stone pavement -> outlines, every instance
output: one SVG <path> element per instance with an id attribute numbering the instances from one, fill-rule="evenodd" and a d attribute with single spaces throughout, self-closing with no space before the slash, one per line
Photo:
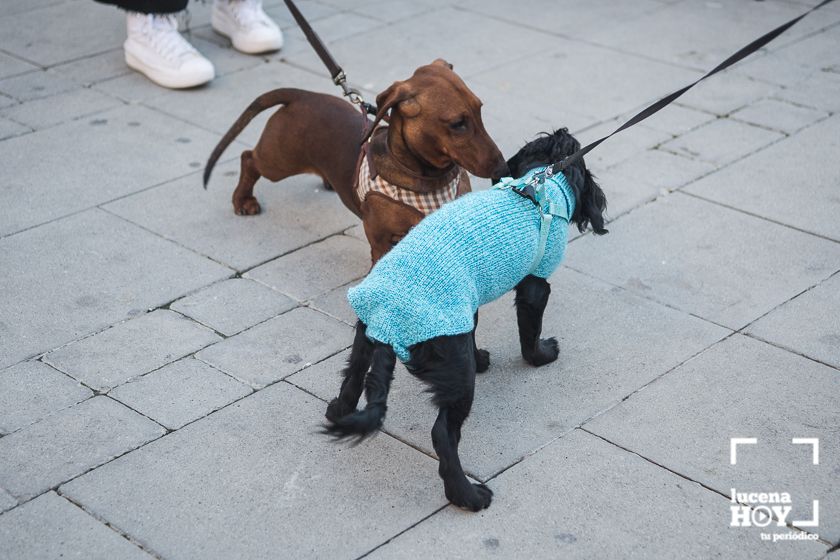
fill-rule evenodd
<path id="1" fill-rule="evenodd" d="M 316 433 L 352 338 L 353 317 L 345 301 L 346 289 L 366 274 L 368 253 L 357 219 L 310 175 L 256 186 L 265 214 L 250 219 L 233 216 L 229 200 L 238 172 L 238 152 L 255 141 L 268 114 L 255 121 L 226 153 L 206 192 L 199 171 L 221 134 L 256 95 L 280 85 L 336 92 L 280 0 L 265 3 L 288 37 L 284 51 L 267 57 L 238 54 L 209 28 L 209 3 L 191 5 L 191 41 L 217 65 L 217 80 L 197 91 L 164 91 L 127 69 L 122 61 L 123 17 L 117 10 L 85 0 L 40 0 L 0 5 L 0 558 L 565 558 L 840 558 L 840 357 L 840 1 L 811 16 L 752 58 L 701 85 L 659 115 L 606 143 L 587 158 L 610 200 L 610 235 L 575 237 L 563 268 L 555 274 L 545 330 L 560 339 L 561 359 L 541 369 L 529 368 L 519 358 L 510 295 L 484 309 L 478 339 L 492 353 L 491 371 L 479 377 L 474 410 L 463 431 L 462 458 L 470 475 L 492 487 L 496 498 L 488 510 L 472 515 L 446 505 L 429 436 L 435 413 L 417 381 L 398 368 L 384 433 L 357 447 L 335 445 Z M 633 111 L 694 78 L 764 31 L 796 15 L 817 0 L 562 0 L 300 0 L 300 6 L 368 97 L 438 56 L 447 58 L 483 100 L 486 125 L 507 155 L 540 131 L 567 125 L 584 143 L 612 129 Z M 787 527 L 761 515 L 761 502 L 742 500 L 763 527 L 731 527 L 730 491 L 790 493 Z M 757 438 L 757 444 L 739 446 L 737 465 L 729 464 L 732 437 Z M 819 463 L 812 462 L 812 445 L 793 445 L 792 438 L 819 438 Z M 808 527 L 813 501 L 819 500 L 818 526 Z"/>

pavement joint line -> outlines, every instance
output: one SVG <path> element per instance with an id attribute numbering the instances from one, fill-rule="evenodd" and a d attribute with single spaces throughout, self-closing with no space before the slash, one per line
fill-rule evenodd
<path id="1" fill-rule="evenodd" d="M 638 387 L 617 401 L 594 413 L 577 424 L 571 427 L 520 457 L 512 463 L 499 470 L 487 478 L 485 482 L 491 481 L 515 466 L 540 452 L 546 447 L 553 444 L 577 429 L 582 429 L 589 422 L 607 413 L 623 403 L 634 395 L 643 390 L 655 382 L 663 378 L 670 373 L 713 347 L 729 338 L 736 333 L 733 332 L 728 334 L 719 340 L 712 343 L 698 351 L 649 381 Z"/>
<path id="2" fill-rule="evenodd" d="M 565 263 L 561 265 L 573 271 L 593 279 L 607 284 L 613 287 L 618 288 L 635 296 L 640 297 L 654 303 L 662 306 L 685 314 L 708 323 L 732 332 L 737 332 L 737 330 L 725 325 L 682 308 L 676 306 L 668 302 L 662 301 L 650 295 L 644 293 L 632 291 L 625 286 L 617 283 L 610 279 L 601 278 L 590 273 L 576 268 Z"/>
<path id="3" fill-rule="evenodd" d="M 85 513 L 130 543 L 148 554 L 158 560 L 164 560 L 164 557 L 153 550 L 146 545 L 138 541 L 138 540 L 103 517 L 88 509 L 81 503 L 77 501 L 70 496 L 64 494 L 56 489 L 56 494 L 60 496 Z"/>
<path id="4" fill-rule="evenodd" d="M 166 185 L 175 181 L 180 180 L 193 174 L 198 174 L 202 170 L 195 170 L 155 184 L 137 190 L 87 207 L 72 211 L 66 214 L 52 218 L 48 220 L 27 226 L 15 231 L 3 234 L 0 234 L 0 241 L 30 230 L 68 218 L 93 209 L 100 209 L 133 224 L 134 223 L 113 213 L 101 207 L 104 205 L 159 187 Z M 226 164 L 234 158 L 221 162 Z M 160 234 L 155 234 L 161 237 Z"/>
<path id="5" fill-rule="evenodd" d="M 153 230 L 143 225 L 133 221 L 100 205 L 96 207 L 98 209 L 109 214 L 114 217 L 131 225 L 143 230 L 180 248 L 207 259 L 227 269 L 231 272 L 231 276 L 218 280 L 223 281 L 232 278 L 236 269 L 230 265 L 190 247 L 185 246 L 178 241 Z M 218 282 L 211 282 L 211 283 L 191 291 L 172 300 L 164 305 L 167 306 L 181 298 L 191 294 Z M 110 201 L 102 204 L 109 204 L 115 201 Z"/>
<path id="6" fill-rule="evenodd" d="M 785 346 L 773 341 L 767 340 L 755 334 L 746 332 L 738 332 L 742 335 L 785 351 L 834 370 L 840 372 L 840 367 L 820 360 L 794 349 Z"/>
<path id="7" fill-rule="evenodd" d="M 720 171 L 791 137 L 783 136 L 755 150 L 719 166 L 714 169 L 700 175 L 679 187 L 668 189 L 665 195 L 659 194 L 648 200 L 638 204 L 614 216 L 609 217 L 606 224 L 611 224 L 628 215 L 655 202 L 664 196 L 679 193 L 709 202 L 757 218 L 794 230 L 835 242 L 840 243 L 840 241 L 826 237 L 816 233 L 800 229 L 794 226 L 773 220 L 769 218 L 712 200 L 703 197 L 682 189 L 704 178 Z M 704 161 L 659 147 L 645 150 L 617 163 L 607 166 L 602 170 L 606 171 L 620 164 L 626 163 L 638 157 L 651 149 L 656 149 L 672 155 L 684 157 L 692 161 Z M 798 134 L 830 117 L 813 122 L 798 130 L 795 134 Z M 587 232 L 569 241 L 570 244 L 591 232 Z M 703 127 L 710 123 L 704 123 Z M 678 138 L 683 135 L 673 137 Z M 586 130 L 593 127 L 589 126 Z"/>
<path id="8" fill-rule="evenodd" d="M 472 8 L 452 5 L 451 7 L 455 10 L 479 15 L 510 25 L 523 28 L 531 32 L 535 32 L 563 39 L 572 42 L 594 47 L 600 48 L 630 57 L 666 65 L 678 69 L 693 71 L 702 74 L 708 71 L 708 68 L 703 68 L 682 64 L 676 63 L 672 61 L 660 59 L 639 53 L 623 50 L 619 47 L 608 45 L 593 41 L 583 39 L 565 34 L 536 27 L 517 21 L 507 20 L 495 15 L 482 12 Z M 639 15 L 644 16 L 669 7 L 663 4 Z"/>
<path id="9" fill-rule="evenodd" d="M 164 436 L 175 431 L 162 424 L 146 414 L 119 400 L 107 393 L 104 393 L 102 396 L 111 400 L 119 405 L 124 407 L 147 419 L 164 430 Z"/>
<path id="10" fill-rule="evenodd" d="M 54 485 L 43 492 L 33 496 L 21 502 L 17 496 L 13 496 L 19 503 L 8 511 L 10 511 L 50 491 L 55 491 L 60 494 L 59 488 L 64 485 L 120 458 L 128 454 L 143 448 L 152 443 L 179 431 L 192 424 L 204 419 L 269 387 L 285 381 L 286 378 L 305 369 L 316 365 L 350 348 L 349 345 L 323 358 L 313 362 L 301 369 L 285 377 L 272 382 L 259 389 L 252 389 L 252 392 L 236 399 L 219 408 L 185 424 L 176 430 L 169 431 L 138 446 L 112 457 L 105 461 L 63 481 Z M 125 405 L 118 401 L 120 405 Z"/>
<path id="11" fill-rule="evenodd" d="M 692 478 L 627 447 L 621 445 L 584 427 L 580 427 L 579 429 L 589 434 L 602 440 L 607 443 L 634 455 L 683 479 L 698 485 L 718 495 L 731 503 L 731 496 L 713 487 Z M 786 527 L 808 534 L 818 535 L 816 533 L 797 527 L 789 522 L 785 522 Z M 819 536 L 816 540 L 822 543 L 831 546 L 830 542 Z M 755 511 L 754 504 L 737 502 L 743 506 L 746 506 Z M 769 516 L 776 521 L 780 520 L 774 513 Z"/>
<path id="12" fill-rule="evenodd" d="M 733 211 L 766 221 L 785 228 L 789 229 L 835 243 L 840 243 L 840 239 L 837 239 L 789 224 L 746 210 L 732 206 L 722 202 L 711 199 L 699 194 L 681 190 L 678 190 L 679 193 L 687 196 L 723 207 Z"/>
<path id="13" fill-rule="evenodd" d="M 435 510 L 396 534 L 391 537 L 387 540 L 374 547 L 356 558 L 355 560 L 362 560 L 380 548 L 388 544 L 400 536 L 409 531 L 450 506 L 451 504 L 447 503 L 447 504 Z"/>

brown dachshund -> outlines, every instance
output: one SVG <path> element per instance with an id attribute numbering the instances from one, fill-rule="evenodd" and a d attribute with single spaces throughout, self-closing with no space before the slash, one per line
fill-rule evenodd
<path id="1" fill-rule="evenodd" d="M 272 106 L 283 105 L 269 120 L 255 148 L 242 152 L 240 178 L 232 198 L 235 212 L 240 215 L 254 215 L 260 213 L 260 206 L 253 194 L 254 184 L 261 176 L 275 182 L 297 174 L 310 173 L 320 176 L 327 187 L 335 190 L 344 204 L 362 220 L 374 263 L 428 213 L 435 209 L 433 201 L 440 203 L 471 190 L 465 170 L 479 177 L 499 177 L 506 174 L 507 166 L 501 152 L 485 130 L 481 116 L 481 102 L 445 61 L 439 59 L 431 64 L 418 68 L 409 80 L 395 82 L 377 97 L 378 112 L 372 123 L 351 104 L 337 97 L 296 89 L 281 88 L 261 95 L 239 117 L 212 152 L 204 172 L 205 187 L 215 163 L 226 148 L 255 115 Z M 386 117 L 390 126 L 375 128 Z"/>

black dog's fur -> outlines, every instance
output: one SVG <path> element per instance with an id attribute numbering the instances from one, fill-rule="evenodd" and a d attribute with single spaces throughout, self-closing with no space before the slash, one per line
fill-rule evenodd
<path id="1" fill-rule="evenodd" d="M 409 349 L 411 358 L 405 365 L 411 373 L 429 385 L 432 401 L 440 410 L 432 430 L 432 442 L 439 459 L 439 474 L 443 480 L 446 496 L 455 505 L 475 512 L 490 506 L 493 492 L 483 484 L 471 484 L 464 474 L 458 454 L 462 425 L 470 411 L 473 400 L 476 373 L 485 371 L 489 365 L 489 353 L 476 348 L 474 331 L 454 336 L 441 336 L 416 344 Z M 329 403 L 326 414 L 329 423 L 325 427 L 325 432 L 339 439 L 355 439 L 359 441 L 373 434 L 382 425 L 387 407 L 386 402 L 396 360 L 394 350 L 388 345 L 372 341 L 366 337 L 366 325 L 359 320 L 354 342 L 339 395 Z M 540 366 L 554 361 L 560 352 L 555 338 L 540 339 L 543 315 L 550 292 L 550 285 L 545 279 L 529 275 L 515 287 L 515 303 L 522 357 L 531 365 Z M 582 232 L 590 223 L 595 234 L 605 234 L 603 213 L 606 207 L 606 197 L 581 159 L 563 171 L 577 198 L 572 220 Z M 580 145 L 564 128 L 551 134 L 544 134 L 522 148 L 508 163 L 512 176 L 518 177 L 535 167 L 559 161 L 578 150 Z M 361 411 L 355 410 L 364 388 L 368 405 Z"/>

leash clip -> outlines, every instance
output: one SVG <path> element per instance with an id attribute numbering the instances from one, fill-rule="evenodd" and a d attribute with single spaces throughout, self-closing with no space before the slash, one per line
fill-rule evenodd
<path id="1" fill-rule="evenodd" d="M 334 84 L 341 88 L 344 96 L 348 98 L 350 102 L 359 106 L 368 114 L 376 114 L 376 107 L 366 102 L 361 93 L 356 89 L 349 87 L 346 82 L 346 76 L 343 70 L 340 70 L 333 79 Z"/>

